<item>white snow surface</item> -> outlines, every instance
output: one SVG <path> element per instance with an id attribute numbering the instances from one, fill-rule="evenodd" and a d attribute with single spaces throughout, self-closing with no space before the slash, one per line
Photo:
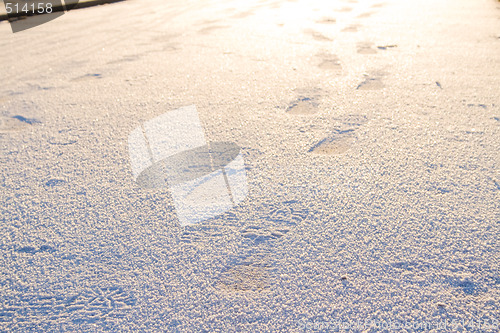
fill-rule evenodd
<path id="1" fill-rule="evenodd" d="M 15 332 L 235 332 L 269 332 L 338 331 L 335 322 L 354 323 L 358 320 L 417 324 L 397 331 L 457 331 L 498 332 L 500 316 L 499 230 L 500 222 L 500 3 L 493 0 L 228 1 L 132 0 L 70 12 L 47 24 L 13 34 L 8 22 L 0 22 L 0 223 L 0 331 Z M 140 125 L 169 111 L 195 104 L 207 141 L 237 143 L 245 163 L 248 194 L 238 206 L 215 218 L 190 226 L 181 227 L 169 189 L 143 189 L 134 182 L 128 148 L 129 134 Z M 357 332 L 389 331 L 379 326 L 371 325 L 343 330 Z M 453 322 L 459 326 L 440 328 L 436 324 Z"/>

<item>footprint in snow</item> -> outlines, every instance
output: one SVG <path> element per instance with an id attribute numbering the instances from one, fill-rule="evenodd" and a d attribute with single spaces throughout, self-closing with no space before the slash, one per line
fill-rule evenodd
<path id="1" fill-rule="evenodd" d="M 287 114 L 294 115 L 311 115 L 316 113 L 319 111 L 318 107 L 318 103 L 316 102 L 314 98 L 306 97 L 301 97 L 289 104 L 289 106 L 286 111 Z"/>
<path id="2" fill-rule="evenodd" d="M 286 200 L 276 204 L 269 204 L 265 203 L 252 208 L 252 213 L 244 220 L 249 224 L 240 229 L 240 234 L 244 241 L 243 248 L 239 257 L 235 262 L 230 263 L 228 268 L 220 275 L 216 283 L 216 287 L 221 290 L 228 292 L 261 292 L 269 289 L 270 285 L 269 278 L 272 265 L 267 262 L 268 254 L 272 252 L 277 242 L 282 239 L 298 225 L 302 223 L 311 215 L 307 208 L 301 207 L 301 203 L 295 200 Z"/>
<path id="3" fill-rule="evenodd" d="M 314 30 L 307 29 L 303 31 L 317 41 L 326 42 L 334 40 L 330 38 L 319 32 Z"/>
<path id="4" fill-rule="evenodd" d="M 321 155 L 339 155 L 343 154 L 348 151 L 351 147 L 354 141 L 354 136 L 351 130 L 339 132 L 332 136 L 323 139 L 317 143 L 312 147 L 309 150 L 310 153 Z"/>
<path id="5" fill-rule="evenodd" d="M 340 155 L 345 153 L 351 149 L 356 139 L 355 132 L 358 128 L 362 126 L 368 122 L 368 118 L 364 115 L 354 114 L 345 116 L 341 120 L 342 124 L 338 128 L 334 130 L 333 134 L 319 141 L 309 149 L 309 153 L 320 155 Z"/>
<path id="6" fill-rule="evenodd" d="M 332 17 L 325 17 L 317 21 L 316 22 L 316 23 L 323 24 L 336 24 L 336 19 Z"/>
<path id="7" fill-rule="evenodd" d="M 342 29 L 342 32 L 358 32 L 360 25 L 355 24 L 353 25 L 347 26 L 346 28 Z"/>
<path id="8" fill-rule="evenodd" d="M 379 90 L 384 88 L 384 85 L 380 77 L 367 77 L 357 86 L 356 90 Z"/>
<path id="9" fill-rule="evenodd" d="M 332 54 L 319 54 L 318 57 L 321 57 L 321 62 L 317 65 L 320 69 L 337 71 L 341 71 L 342 70 L 342 66 L 340 62 L 340 60 L 336 55 Z"/>
<path id="10" fill-rule="evenodd" d="M 26 129 L 31 125 L 42 123 L 40 121 L 34 118 L 28 118 L 18 115 L 11 117 L 0 117 L 0 133 L 8 133 L 20 131 Z"/>
<path id="11" fill-rule="evenodd" d="M 357 16 L 357 18 L 367 18 L 373 15 L 375 13 L 371 12 L 367 12 L 363 13 Z"/>
<path id="12" fill-rule="evenodd" d="M 216 285 L 217 288 L 223 291 L 231 293 L 252 292 L 262 292 L 270 289 L 269 274 L 268 267 L 258 260 L 253 260 L 251 259 L 233 266 L 221 274 Z"/>

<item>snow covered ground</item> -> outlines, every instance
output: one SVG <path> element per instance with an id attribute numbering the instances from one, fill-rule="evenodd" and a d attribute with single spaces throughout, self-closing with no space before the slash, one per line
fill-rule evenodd
<path id="1" fill-rule="evenodd" d="M 55 331 L 292 332 L 466 331 L 493 332 L 500 331 L 500 262 L 498 237 L 500 224 L 500 2 L 489 0 L 226 1 L 134 0 L 73 11 L 41 26 L 13 34 L 8 22 L 0 22 L 0 161 L 0 331 L 43 332 Z M 207 141 L 235 143 L 242 150 L 249 194 L 239 205 L 221 215 L 190 226 L 181 226 L 169 188 L 143 189 L 133 179 L 129 155 L 129 134 L 140 125 L 165 113 L 195 104 Z"/>

